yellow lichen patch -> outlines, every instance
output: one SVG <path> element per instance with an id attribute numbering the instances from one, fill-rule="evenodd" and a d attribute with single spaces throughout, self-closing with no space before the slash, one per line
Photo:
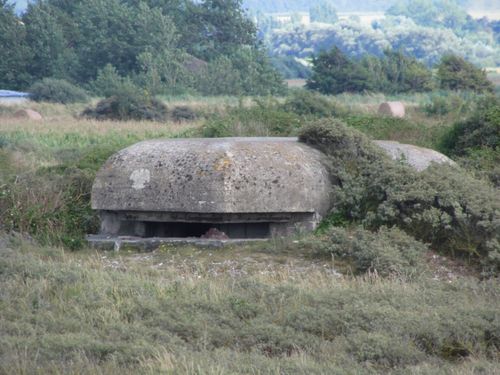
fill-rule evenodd
<path id="1" fill-rule="evenodd" d="M 226 170 L 230 167 L 232 163 L 230 158 L 228 156 L 224 156 L 224 157 L 216 161 L 214 168 L 217 171 L 222 171 Z"/>

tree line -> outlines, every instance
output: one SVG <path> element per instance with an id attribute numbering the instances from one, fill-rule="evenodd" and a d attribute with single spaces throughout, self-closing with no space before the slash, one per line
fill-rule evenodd
<path id="1" fill-rule="evenodd" d="M 337 46 L 328 51 L 324 51 L 312 58 L 313 72 L 307 83 L 308 88 L 327 94 L 338 94 L 346 92 L 381 92 L 391 94 L 430 91 L 437 88 L 451 90 L 472 90 L 478 92 L 493 92 L 493 83 L 487 79 L 486 72 L 461 58 L 453 55 L 443 56 L 440 62 L 436 67 L 438 71 L 434 77 L 432 70 L 414 58 L 405 55 L 400 51 L 386 50 L 383 57 L 367 55 L 358 60 L 348 57 Z"/>
<path id="2" fill-rule="evenodd" d="M 12 89 L 27 89 L 35 82 L 48 77 L 66 80 L 89 89 L 96 88 L 96 79 L 122 79 L 146 89 L 152 94 L 169 94 L 187 92 L 198 92 L 204 94 L 247 94 L 258 95 L 278 93 L 283 89 L 281 77 L 272 67 L 257 39 L 255 26 L 242 9 L 241 0 L 206 0 L 202 1 L 180 0 L 38 0 L 30 4 L 21 16 L 16 15 L 14 7 L 5 0 L 0 1 L 0 86 Z"/>

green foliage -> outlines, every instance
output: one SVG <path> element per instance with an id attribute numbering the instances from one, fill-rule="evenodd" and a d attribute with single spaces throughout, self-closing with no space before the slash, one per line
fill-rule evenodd
<path id="1" fill-rule="evenodd" d="M 20 23 L 14 12 L 14 6 L 5 0 L 0 0 L 0 45 L 2 46 L 0 49 L 0 85 L 2 88 L 21 89 L 26 88 L 29 84 L 31 77 L 28 71 L 29 63 L 32 52 L 25 43 L 26 31 L 25 27 Z"/>
<path id="2" fill-rule="evenodd" d="M 82 112 L 82 116 L 90 118 L 94 118 L 100 120 L 107 120 L 111 119 L 118 120 L 140 120 L 163 121 L 167 119 L 167 108 L 165 104 L 148 93 L 142 90 L 126 79 L 124 82 L 116 87 L 114 92 L 110 92 L 111 96 L 102 100 L 93 108 L 87 108 Z"/>
<path id="3" fill-rule="evenodd" d="M 440 87 L 444 89 L 459 90 L 473 90 L 479 92 L 493 92 L 493 84 L 488 79 L 485 71 L 476 67 L 472 64 L 457 56 L 451 55 L 443 57 L 438 67 L 437 77 L 440 83 Z"/>
<path id="4" fill-rule="evenodd" d="M 338 21 L 338 16 L 335 8 L 330 2 L 322 0 L 324 1 L 319 1 L 315 3 L 309 9 L 310 18 L 311 22 L 334 23 Z"/>
<path id="5" fill-rule="evenodd" d="M 442 141 L 441 147 L 449 153 L 461 155 L 466 154 L 469 149 L 474 149 L 489 148 L 493 150 L 500 149 L 500 102 L 498 98 L 494 97 L 488 97 L 478 102 L 476 109 L 468 119 L 456 123 Z"/>
<path id="6" fill-rule="evenodd" d="M 241 95 L 255 95 L 259 96 L 268 95 L 277 95 L 285 93 L 286 89 L 281 76 L 271 66 L 269 60 L 263 51 L 253 48 L 244 47 L 235 50 L 228 56 L 221 56 L 210 62 L 207 67 L 199 76 L 194 88 L 198 88 L 203 95 L 219 95 L 226 94 L 238 96 Z"/>
<path id="7" fill-rule="evenodd" d="M 416 23 L 427 26 L 445 27 L 458 30 L 465 26 L 468 17 L 466 10 L 459 5 L 459 1 L 455 0 L 403 0 L 398 2 L 387 10 L 387 14 L 397 16 L 404 16 L 413 19 Z"/>
<path id="8" fill-rule="evenodd" d="M 196 112 L 194 110 L 187 106 L 177 106 L 172 110 L 171 115 L 175 122 L 176 121 L 190 121 L 195 120 L 198 116 Z"/>
<path id="9" fill-rule="evenodd" d="M 324 25 L 318 26 L 314 24 L 283 29 L 265 36 L 268 41 L 272 55 L 279 56 L 289 56 L 295 58 L 308 59 L 312 54 L 317 55 L 324 50 L 336 46 L 350 58 L 361 60 L 367 56 L 383 57 L 386 50 L 401 51 L 404 55 L 413 57 L 428 67 L 438 64 L 442 56 L 449 54 L 459 55 L 474 63 L 483 67 L 497 66 L 500 56 L 500 49 L 496 40 L 498 36 L 498 28 L 494 22 L 490 22 L 484 20 L 469 31 L 457 35 L 456 31 L 442 27 L 423 26 L 406 17 L 386 17 L 368 24 L 361 23 L 351 19 L 346 20 L 342 19 L 332 25 Z"/>
<path id="10" fill-rule="evenodd" d="M 360 92 L 372 89 L 372 82 L 367 70 L 363 67 L 345 56 L 337 47 L 333 47 L 329 52 L 322 52 L 317 56 L 313 57 L 313 72 L 310 78 L 307 82 L 307 88 L 318 91 L 324 94 L 339 94 L 345 92 Z"/>
<path id="11" fill-rule="evenodd" d="M 241 107 L 230 109 L 225 114 L 215 114 L 207 120 L 202 129 L 202 136 L 207 137 L 223 137 L 246 136 L 288 136 L 296 134 L 302 123 L 302 118 L 295 114 L 282 109 L 274 103 L 263 101 L 258 101 L 256 105 L 249 108 Z"/>
<path id="12" fill-rule="evenodd" d="M 304 90 L 297 90 L 287 97 L 282 107 L 283 110 L 292 112 L 301 116 L 318 117 L 316 118 L 324 117 L 337 116 L 344 112 L 337 106 L 324 97 L 318 94 Z"/>
<path id="13" fill-rule="evenodd" d="M 194 2 L 187 0 L 170 1 L 100 0 L 84 1 L 46 0 L 30 4 L 20 20 L 14 13 L 13 8 L 3 3 L 0 14 L 2 50 L 0 54 L 0 84 L 12 89 L 23 88 L 37 80 L 49 77 L 62 78 L 86 86 L 90 85 L 101 95 L 111 87 L 111 82 L 104 82 L 114 76 L 127 78 L 153 95 L 164 94 L 169 95 L 195 91 L 223 94 L 235 94 L 266 95 L 285 91 L 281 78 L 271 66 L 265 52 L 261 51 L 256 38 L 255 26 L 242 9 L 240 0 Z M 212 77 L 208 76 L 206 82 L 200 82 L 196 74 L 185 69 L 188 55 L 200 58 L 215 66 L 219 60 L 229 59 L 233 75 L 239 78 L 234 91 L 231 81 L 223 87 L 205 88 Z"/>
<path id="14" fill-rule="evenodd" d="M 31 95 L 31 99 L 40 102 L 44 101 L 49 102 L 67 104 L 71 103 L 86 102 L 89 100 L 88 96 L 84 90 L 64 80 L 50 78 L 46 78 L 33 84 L 29 90 Z"/>
<path id="15" fill-rule="evenodd" d="M 352 265 L 354 273 L 374 272 L 381 276 L 398 275 L 412 276 L 421 265 L 423 254 L 428 248 L 399 229 L 382 227 L 375 232 L 358 227 L 343 228 L 333 227 L 312 243 L 312 250 L 315 256 L 325 256 L 330 258 L 346 260 Z"/>
<path id="16" fill-rule="evenodd" d="M 386 280 L 375 277 L 355 278 L 333 278 L 325 274 L 282 273 L 266 278 L 261 271 L 269 265 L 261 261 L 256 271 L 246 276 L 232 276 L 228 271 L 214 276 L 207 264 L 199 262 L 185 266 L 187 249 L 182 247 L 174 256 L 154 253 L 137 261 L 137 254 L 70 254 L 58 249 L 35 247 L 24 242 L 2 238 L 4 245 L 0 247 L 0 287 L 3 293 L 2 318 L 0 322 L 0 372 L 18 374 L 35 372 L 130 374 L 166 373 L 187 374 L 347 374 L 411 373 L 418 369 L 428 373 L 496 373 L 499 341 L 499 284 L 496 279 L 484 282 L 463 278 L 451 282 L 426 279 L 408 283 L 401 278 Z"/>
<path id="17" fill-rule="evenodd" d="M 399 93 L 428 91 L 432 89 L 432 74 L 425 66 L 414 58 L 408 57 L 401 52 L 384 51 L 384 58 L 377 58 L 373 56 L 366 57 L 359 61 L 351 60 L 335 46 L 329 53 L 323 52 L 317 57 L 313 58 L 313 73 L 307 84 L 308 88 L 320 91 L 325 94 L 339 94 L 345 92 L 377 91 L 391 94 Z"/>
<path id="18" fill-rule="evenodd" d="M 453 93 L 452 94 L 446 95 L 439 94 L 431 96 L 431 102 L 423 106 L 423 111 L 427 114 L 431 116 L 444 116 L 450 113 L 463 113 L 469 110 L 469 106 L 471 105 L 471 101 L 467 101 L 461 96 L 457 94 Z"/>
<path id="19" fill-rule="evenodd" d="M 311 72 L 309 67 L 299 62 L 294 58 L 290 56 L 272 56 L 270 61 L 278 72 L 286 79 L 290 79 L 299 78 L 304 79 L 309 78 Z"/>
<path id="20" fill-rule="evenodd" d="M 382 72 L 381 78 L 373 78 L 381 80 L 374 88 L 380 91 L 387 93 L 424 92 L 429 91 L 433 88 L 431 71 L 413 57 L 406 56 L 400 51 L 396 52 L 392 51 L 385 51 L 384 56 L 381 60 Z"/>
<path id="21" fill-rule="evenodd" d="M 397 226 L 422 241 L 431 243 L 433 247 L 443 252 L 461 254 L 482 260 L 486 274 L 497 274 L 500 269 L 499 255 L 500 211 L 500 201 L 496 190 L 483 181 L 478 180 L 455 167 L 443 165 L 430 167 L 425 171 L 418 173 L 410 167 L 390 160 L 377 149 L 362 134 L 348 128 L 342 123 L 336 120 L 320 120 L 306 127 L 300 134 L 300 140 L 316 147 L 328 155 L 333 182 L 333 212 L 341 213 L 346 219 L 357 222 L 362 222 L 369 228 L 375 229 L 384 226 Z"/>
<path id="22" fill-rule="evenodd" d="M 28 174 L 21 176 L 10 177 L 5 184 L 0 186 L 0 210 L 2 214 L 1 226 L 4 230 L 29 233 L 43 244 L 50 244 L 59 243 L 70 249 L 81 248 L 85 242 L 84 235 L 98 230 L 98 221 L 90 207 L 90 192 L 94 174 L 88 171 L 77 168 L 67 168 L 61 174 L 56 170 L 42 170 L 35 174 Z"/>

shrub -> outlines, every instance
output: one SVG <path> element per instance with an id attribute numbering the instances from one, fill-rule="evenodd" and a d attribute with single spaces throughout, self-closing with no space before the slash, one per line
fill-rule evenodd
<path id="1" fill-rule="evenodd" d="M 490 148 L 494 150 L 500 147 L 500 102 L 498 98 L 494 97 L 488 97 L 478 102 L 476 110 L 472 114 L 467 120 L 458 122 L 454 125 L 448 134 L 444 138 L 441 145 L 444 150 L 451 154 L 464 155 L 470 149 Z"/>
<path id="2" fill-rule="evenodd" d="M 434 115 L 443 116 L 453 112 L 458 114 L 463 113 L 469 109 L 470 101 L 468 104 L 461 96 L 454 94 L 447 96 L 439 95 L 435 95 L 431 98 L 431 102 L 427 104 L 423 107 L 424 112 L 429 115 Z"/>
<path id="3" fill-rule="evenodd" d="M 473 90 L 479 92 L 493 92 L 493 84 L 488 79 L 485 71 L 464 60 L 463 58 L 452 55 L 442 57 L 438 70 L 437 77 L 440 83 L 440 87 L 443 89 L 460 90 Z"/>
<path id="4" fill-rule="evenodd" d="M 328 154 L 333 183 L 333 212 L 341 213 L 347 220 L 364 223 L 369 229 L 375 229 L 385 226 L 397 226 L 422 241 L 431 243 L 434 248 L 452 254 L 465 254 L 482 261 L 487 273 L 498 273 L 500 266 L 500 247 L 498 243 L 500 228 L 500 199 L 495 189 L 483 181 L 474 178 L 462 170 L 448 165 L 434 165 L 419 174 L 409 166 L 394 162 L 380 152 L 366 137 L 354 130 L 348 128 L 339 120 L 319 120 L 307 127 L 300 133 L 300 139 Z"/>
<path id="5" fill-rule="evenodd" d="M 174 120 L 179 122 L 183 121 L 187 121 L 194 120 L 197 118 L 197 114 L 194 110 L 187 106 L 177 106 L 171 111 L 171 116 Z"/>
<path id="6" fill-rule="evenodd" d="M 16 231 L 29 234 L 43 244 L 60 244 L 72 249 L 80 248 L 84 243 L 84 234 L 96 232 L 98 225 L 98 221 L 90 206 L 90 193 L 94 175 L 91 171 L 74 168 L 68 168 L 61 173 L 56 170 L 43 170 L 36 173 L 25 174 L 11 179 L 8 184 L 0 187 L 0 210 L 1 214 L 0 226 L 9 231 Z"/>
<path id="7" fill-rule="evenodd" d="M 31 95 L 31 99 L 39 102 L 43 101 L 66 104 L 81 102 L 87 102 L 89 99 L 84 90 L 64 80 L 50 78 L 46 78 L 41 81 L 34 83 L 28 91 Z"/>
<path id="8" fill-rule="evenodd" d="M 297 90 L 288 97 L 282 107 L 285 111 L 289 111 L 301 116 L 324 117 L 339 115 L 342 111 L 336 106 L 324 97 L 318 94 L 303 90 Z"/>
<path id="9" fill-rule="evenodd" d="M 98 71 L 97 78 L 89 85 L 94 93 L 101 96 L 108 97 L 113 95 L 120 90 L 120 86 L 125 82 L 125 78 L 121 77 L 115 67 L 108 63 L 106 66 Z"/>
<path id="10" fill-rule="evenodd" d="M 163 121 L 167 118 L 167 107 L 160 101 L 155 98 L 150 96 L 147 92 L 143 92 L 129 81 L 125 82 L 117 86 L 112 96 L 100 101 L 95 108 L 88 108 L 83 111 L 82 116 L 102 120 L 110 119 L 119 120 L 140 120 Z"/>
<path id="11" fill-rule="evenodd" d="M 422 261 L 422 254 L 426 251 L 427 247 L 397 228 L 391 228 L 381 227 L 378 231 L 374 232 L 359 227 L 343 228 L 333 227 L 322 236 L 320 240 L 313 243 L 312 248 L 314 255 L 318 256 L 339 257 L 350 262 L 355 273 L 361 273 L 369 271 L 374 272 L 382 276 L 395 275 L 410 275 L 414 273 Z"/>

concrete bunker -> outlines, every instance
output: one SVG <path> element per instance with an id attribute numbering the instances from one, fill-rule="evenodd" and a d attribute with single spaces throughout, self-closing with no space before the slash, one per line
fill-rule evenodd
<path id="1" fill-rule="evenodd" d="M 98 172 L 92 190 L 92 208 L 98 210 L 101 221 L 100 239 L 129 237 L 139 239 L 211 238 L 214 232 L 216 239 L 230 239 L 247 240 L 289 235 L 296 231 L 306 231 L 313 230 L 330 208 L 330 181 L 323 154 L 293 138 L 220 138 L 216 139 L 171 139 L 144 141 L 127 148 L 113 155 Z"/>

